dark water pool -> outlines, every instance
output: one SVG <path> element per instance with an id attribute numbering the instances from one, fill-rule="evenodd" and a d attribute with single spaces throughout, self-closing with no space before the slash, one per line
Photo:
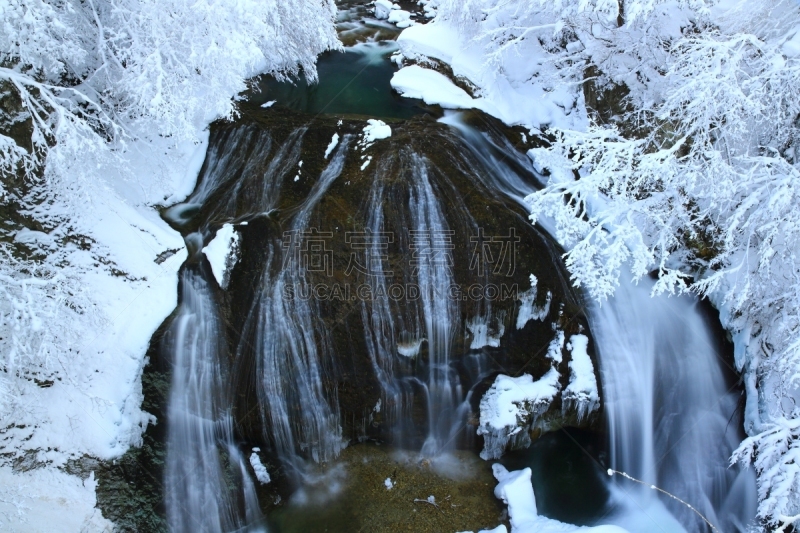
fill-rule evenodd
<path id="1" fill-rule="evenodd" d="M 360 43 L 341 52 L 329 52 L 320 56 L 318 63 L 319 83 L 309 84 L 304 75 L 293 82 L 279 82 L 270 76 L 261 77 L 257 86 L 261 91 L 250 98 L 254 103 L 261 104 L 274 100 L 279 105 L 310 114 L 358 115 L 385 118 L 405 119 L 427 112 L 415 101 L 403 98 L 390 89 L 390 80 L 398 68 L 389 58 L 397 49 L 396 43 L 389 41 Z"/>

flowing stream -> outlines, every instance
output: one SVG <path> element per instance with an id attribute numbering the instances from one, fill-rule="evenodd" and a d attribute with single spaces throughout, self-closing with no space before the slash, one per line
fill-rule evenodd
<path id="1" fill-rule="evenodd" d="M 447 113 L 436 122 L 423 117 L 428 111 L 393 96 L 389 87 L 391 43 L 364 43 L 320 60 L 320 88 L 263 83 L 268 92 L 254 101 L 259 106 L 275 94 L 279 106 L 247 116 L 239 124 L 215 128 L 197 189 L 187 201 L 165 213 L 196 252 L 181 274 L 181 304 L 167 335 L 165 354 L 173 368 L 169 405 L 165 481 L 167 516 L 171 531 L 258 531 L 267 528 L 265 514 L 283 512 L 280 494 L 290 493 L 301 509 L 315 483 L 329 489 L 321 505 L 348 507 L 334 502 L 344 472 L 333 467 L 322 475 L 318 465 L 335 465 L 348 446 L 368 440 L 412 453 L 419 465 L 477 452 L 474 417 L 478 400 L 498 373 L 544 373 L 551 364 L 531 354 L 536 346 L 547 346 L 555 328 L 568 315 L 591 331 L 601 383 L 608 437 L 608 466 L 644 481 L 645 487 L 615 477 L 602 480 L 610 495 L 581 523 L 612 522 L 632 531 L 708 531 L 706 523 L 687 507 L 650 490 L 655 485 L 690 503 L 722 531 L 743 531 L 755 513 L 755 484 L 752 473 L 728 466 L 728 456 L 742 437 L 737 407 L 738 391 L 725 372 L 726 359 L 708 318 L 694 298 L 650 298 L 651 280 L 622 284 L 613 298 L 584 312 L 581 297 L 571 289 L 554 240 L 525 221 L 526 197 L 539 185 L 531 164 L 489 121 L 478 127 L 463 113 Z M 529 273 L 556 296 L 541 320 L 516 328 L 517 299 L 502 302 L 486 296 L 487 287 L 498 287 L 499 253 L 475 267 L 474 250 L 508 236 L 531 250 L 514 269 L 503 266 L 503 281 L 525 289 Z M 234 225 L 242 240 L 243 251 L 226 290 L 218 287 L 200 251 L 224 222 Z M 363 140 L 363 120 L 348 112 L 405 120 L 391 123 L 399 144 L 386 151 Z M 376 69 L 364 86 L 343 85 L 354 94 L 339 101 L 343 81 L 352 70 Z M 279 481 L 257 486 L 252 464 L 255 456 L 264 458 Z M 580 468 L 595 477 L 602 454 L 584 450 L 589 461 Z M 285 120 L 259 125 L 259 113 L 285 113 Z M 560 427 L 560 410 L 541 424 L 542 429 Z M 478 286 L 485 292 L 468 298 L 458 288 Z M 363 290 L 371 297 L 350 296 L 350 281 Z M 346 118 L 311 118 L 297 111 Z M 496 525 L 489 509 L 484 526 Z M 383 297 L 396 291 L 404 290 L 403 298 Z M 498 236 L 481 241 L 487 228 Z M 370 95 L 360 107 L 360 94 Z"/>

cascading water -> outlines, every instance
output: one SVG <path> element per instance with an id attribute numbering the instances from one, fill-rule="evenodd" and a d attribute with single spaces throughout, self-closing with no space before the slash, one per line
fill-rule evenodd
<path id="1" fill-rule="evenodd" d="M 165 484 L 167 513 L 170 530 L 176 532 L 202 532 L 258 531 L 261 515 L 253 486 L 241 455 L 233 439 L 233 421 L 229 411 L 230 397 L 227 381 L 229 374 L 222 365 L 225 346 L 220 339 L 221 331 L 215 305 L 205 280 L 197 273 L 187 269 L 182 276 L 182 303 L 170 331 L 173 372 L 167 422 L 168 428 Z"/>
<path id="2" fill-rule="evenodd" d="M 706 518 L 723 531 L 744 531 L 755 515 L 756 501 L 755 481 L 752 471 L 728 466 L 729 457 L 742 437 L 736 418 L 737 396 L 726 383 L 721 365 L 725 364 L 695 299 L 687 296 L 670 298 L 650 296 L 654 281 L 647 279 L 635 284 L 623 279 L 614 297 L 600 305 L 590 305 L 589 320 L 596 342 L 610 439 L 611 467 L 672 493 L 692 505 Z M 650 488 L 623 482 L 611 488 L 615 501 L 612 506 L 613 521 L 635 533 L 656 530 L 704 532 L 708 529 L 706 522 L 685 505 L 666 498 L 667 508 Z M 531 180 L 521 177 L 520 171 L 530 177 L 536 175 L 530 163 L 521 158 L 503 137 L 498 140 L 467 125 L 458 112 L 441 119 L 459 133 L 488 172 L 480 175 L 486 182 L 527 208 L 525 197 L 535 191 Z"/>
<path id="3" fill-rule="evenodd" d="M 446 296 L 453 282 L 451 270 L 453 265 L 447 263 L 448 254 L 420 253 L 412 259 L 420 289 L 428 350 L 426 390 L 428 418 L 428 434 L 422 449 L 424 455 L 435 456 L 448 447 L 450 434 L 456 403 L 463 397 L 458 378 L 453 376 L 450 361 L 452 338 L 459 321 L 457 301 Z M 439 206 L 439 201 L 432 189 L 424 161 L 419 156 L 413 156 L 411 172 L 413 182 L 409 203 L 410 216 L 413 225 L 411 240 L 421 239 L 424 252 L 442 251 L 442 245 L 447 249 L 452 241 L 452 233 L 449 229 Z"/>
<path id="4" fill-rule="evenodd" d="M 405 310 L 385 297 L 361 301 L 362 320 L 370 359 L 382 389 L 382 404 L 392 427 L 394 445 L 408 446 L 412 424 L 411 409 L 417 391 L 423 395 L 428 428 L 421 449 L 423 456 L 433 457 L 453 448 L 466 413 L 460 408 L 465 400 L 461 380 L 453 368 L 451 359 L 454 337 L 463 327 L 457 300 L 447 294 L 455 283 L 452 273 L 452 253 L 454 230 L 449 229 L 438 198 L 429 179 L 428 162 L 416 153 L 400 158 L 409 177 L 408 196 L 408 228 L 394 228 L 408 231 L 408 247 L 413 250 L 410 259 L 410 270 L 403 276 L 419 288 L 419 298 L 406 303 Z M 373 238 L 364 255 L 364 262 L 374 274 L 370 281 L 372 294 L 388 294 L 387 279 L 384 264 L 388 243 Z M 385 235 L 386 223 L 382 205 L 385 198 L 385 186 L 379 178 L 373 182 L 368 202 L 368 215 L 366 227 L 372 236 Z M 414 362 L 422 350 L 428 353 L 425 361 Z M 466 387 L 472 386 L 482 376 L 479 372 Z M 467 213 L 465 218 L 474 225 Z M 378 175 L 387 170 L 380 169 Z"/>
<path id="5" fill-rule="evenodd" d="M 334 391 L 324 391 L 323 377 L 335 364 L 326 330 L 320 325 L 316 299 L 285 296 L 306 286 L 306 267 L 301 261 L 302 233 L 308 231 L 309 218 L 314 208 L 335 179 L 341 175 L 351 138 L 346 135 L 308 197 L 294 216 L 283 242 L 270 244 L 269 256 L 271 261 L 280 260 L 282 264 L 277 274 L 268 266 L 260 283 L 258 296 L 248 319 L 250 326 L 255 328 L 256 360 L 258 387 L 265 440 L 272 443 L 277 454 L 283 461 L 302 472 L 299 452 L 303 452 L 317 462 L 327 461 L 336 457 L 344 446 L 338 404 Z M 278 246 L 286 249 L 283 253 Z"/>
<path id="6" fill-rule="evenodd" d="M 724 362 L 706 320 L 694 299 L 689 297 L 651 298 L 649 293 L 655 283 L 648 279 L 635 286 L 624 279 L 612 300 L 592 309 L 591 323 L 598 343 L 610 439 L 611 466 L 647 483 L 660 487 L 688 502 L 722 532 L 744 531 L 756 512 L 755 480 L 752 471 L 728 467 L 728 459 L 742 437 L 735 418 L 738 397 L 726 382 L 721 366 Z M 670 524 L 655 505 L 652 490 L 626 484 L 613 492 L 624 511 L 618 515 L 619 523 L 632 531 L 642 531 L 652 527 L 654 515 L 658 517 L 659 526 L 666 531 L 705 531 L 708 527 L 701 518 L 685 506 L 666 500 L 668 509 L 682 525 Z"/>

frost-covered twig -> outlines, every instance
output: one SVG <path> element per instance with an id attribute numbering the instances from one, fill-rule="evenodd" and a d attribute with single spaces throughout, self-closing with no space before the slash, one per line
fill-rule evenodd
<path id="1" fill-rule="evenodd" d="M 653 490 L 656 490 L 677 501 L 688 508 L 696 514 L 714 531 L 719 532 L 719 529 L 714 526 L 710 521 L 693 506 L 671 493 L 654 485 L 648 484 L 627 474 L 627 473 L 611 469 L 607 469 L 607 474 L 610 476 L 617 474 L 637 483 L 647 486 Z"/>

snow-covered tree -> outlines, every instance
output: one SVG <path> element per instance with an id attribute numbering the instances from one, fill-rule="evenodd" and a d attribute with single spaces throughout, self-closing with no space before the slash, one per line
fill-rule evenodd
<path id="1" fill-rule="evenodd" d="M 0 168 L 8 171 L 22 163 L 29 169 L 38 163 L 49 176 L 56 177 L 75 156 L 90 150 L 119 150 L 122 140 L 147 132 L 170 136 L 193 136 L 199 125 L 218 117 L 229 117 L 234 111 L 233 96 L 245 89 L 246 78 L 260 72 L 270 72 L 279 76 L 295 73 L 301 68 L 314 79 L 316 56 L 324 50 L 340 46 L 333 27 L 335 6 L 332 0 L 247 0 L 233 3 L 216 0 L 131 0 L 89 1 L 3 0 L 0 4 L 0 84 L 19 99 L 24 112 L 16 120 L 29 120 L 30 137 L 24 141 L 0 134 Z"/>
<path id="2" fill-rule="evenodd" d="M 623 268 L 629 268 L 636 279 L 654 270 L 658 275 L 657 292 L 692 291 L 709 297 L 721 311 L 721 319 L 736 340 L 736 365 L 744 375 L 747 394 L 746 430 L 750 436 L 733 458 L 754 463 L 758 474 L 761 521 L 771 527 L 786 527 L 800 516 L 800 474 L 795 467 L 800 371 L 800 147 L 800 5 L 791 0 L 764 0 L 756 2 L 685 0 L 563 0 L 552 2 L 473 0 L 463 5 L 452 1 L 439 7 L 440 17 L 455 22 L 487 51 L 485 68 L 500 75 L 515 56 L 544 58 L 533 82 L 583 90 L 591 116 L 589 127 L 580 131 L 549 127 L 550 145 L 530 152 L 535 163 L 549 181 L 544 189 L 530 197 L 533 221 L 549 217 L 568 250 L 566 261 L 574 282 L 601 300 L 614 292 Z"/>

